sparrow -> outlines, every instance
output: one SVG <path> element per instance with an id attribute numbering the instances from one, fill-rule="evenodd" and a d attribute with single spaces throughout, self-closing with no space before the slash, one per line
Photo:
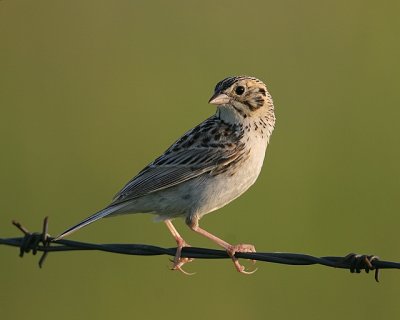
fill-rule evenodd
<path id="1" fill-rule="evenodd" d="M 172 269 L 184 272 L 182 266 L 193 259 L 181 258 L 182 248 L 188 245 L 171 222 L 176 218 L 184 218 L 188 227 L 195 232 L 209 239 L 226 250 L 233 261 L 235 267 L 240 273 L 249 274 L 255 271 L 246 271 L 235 256 L 235 252 L 255 252 L 255 246 L 248 244 L 233 245 L 208 232 L 200 227 L 199 220 L 206 214 L 221 208 L 241 195 L 253 185 L 260 173 L 269 141 L 275 125 L 274 104 L 265 84 L 257 78 L 248 76 L 230 76 L 218 82 L 209 103 L 217 106 L 216 113 L 186 133 L 174 143 L 160 156 L 148 165 L 126 184 L 115 196 L 111 204 L 60 234 L 52 241 L 57 241 L 86 226 L 102 218 L 135 213 L 150 213 L 156 215 L 156 220 L 164 221 L 177 243 L 177 248 Z"/>

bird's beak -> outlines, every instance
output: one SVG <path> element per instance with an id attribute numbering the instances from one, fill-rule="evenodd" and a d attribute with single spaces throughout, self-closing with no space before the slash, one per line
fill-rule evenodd
<path id="1" fill-rule="evenodd" d="M 226 104 L 230 102 L 230 98 L 225 94 L 223 93 L 217 92 L 209 99 L 209 103 L 211 104 L 218 105 Z"/>

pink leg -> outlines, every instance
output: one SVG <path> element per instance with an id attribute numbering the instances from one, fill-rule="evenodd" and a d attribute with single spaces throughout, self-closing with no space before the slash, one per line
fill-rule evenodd
<path id="1" fill-rule="evenodd" d="M 236 268 L 238 272 L 246 274 L 250 274 L 254 273 L 257 269 L 250 272 L 246 271 L 244 266 L 240 264 L 238 260 L 235 256 L 235 252 L 256 252 L 255 247 L 249 244 L 244 244 L 232 245 L 219 238 L 212 234 L 201 228 L 197 224 L 189 227 L 194 231 L 202 235 L 211 240 L 220 246 L 224 248 L 232 259 Z"/>
<path id="2" fill-rule="evenodd" d="M 180 235 L 172 223 L 171 220 L 165 220 L 164 222 L 175 239 L 177 243 L 177 249 L 176 254 L 174 260 L 174 264 L 172 268 L 172 270 L 178 270 L 187 275 L 191 275 L 194 273 L 189 273 L 183 270 L 182 267 L 185 263 L 190 262 L 194 259 L 186 258 L 181 258 L 181 254 L 183 246 L 184 247 L 189 246 L 185 241 Z"/>

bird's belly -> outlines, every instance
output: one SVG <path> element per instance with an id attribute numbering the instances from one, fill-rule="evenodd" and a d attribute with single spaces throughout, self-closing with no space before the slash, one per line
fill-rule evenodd
<path id="1" fill-rule="evenodd" d="M 194 215 L 200 218 L 206 214 L 224 206 L 238 197 L 248 190 L 251 185 L 253 185 L 260 173 L 265 154 L 265 144 L 261 144 L 252 148 L 248 158 L 236 168 L 237 169 L 232 171 L 227 170 L 219 175 L 205 174 L 178 187 L 181 191 L 177 193 L 182 195 L 182 199 L 188 199 L 185 205 L 185 217 Z"/>
<path id="2" fill-rule="evenodd" d="M 265 153 L 264 149 L 262 154 L 256 156 L 252 155 L 249 159 L 240 166 L 240 170 L 238 170 L 232 175 L 228 172 L 222 174 L 212 178 L 214 178 L 213 182 L 206 186 L 204 192 L 207 196 L 207 201 L 203 201 L 198 204 L 197 212 L 192 212 L 200 217 L 208 213 L 221 208 L 241 195 L 253 185 L 258 177 L 263 163 Z"/>

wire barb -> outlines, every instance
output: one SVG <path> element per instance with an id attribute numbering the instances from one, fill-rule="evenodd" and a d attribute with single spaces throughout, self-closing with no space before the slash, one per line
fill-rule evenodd
<path id="1" fill-rule="evenodd" d="M 374 270 L 375 272 L 374 279 L 375 277 L 376 282 L 379 282 L 380 270 L 379 268 L 375 268 L 372 263 L 374 261 L 379 261 L 379 257 L 374 255 L 364 255 L 352 253 L 345 257 L 345 260 L 348 260 L 350 264 L 350 272 L 353 273 L 360 273 L 362 269 L 363 270 L 367 273 Z"/>
<path id="2" fill-rule="evenodd" d="M 48 253 L 46 249 L 49 245 L 50 242 L 48 232 L 47 234 L 48 228 L 48 219 L 47 215 L 44 219 L 42 233 L 32 233 L 20 223 L 15 220 L 12 221 L 12 224 L 18 228 L 25 236 L 21 239 L 20 248 L 20 252 L 19 256 L 23 257 L 25 253 L 29 253 L 32 249 L 32 254 L 36 255 L 38 251 L 44 251 L 39 261 L 39 266 L 41 269 Z M 42 246 L 39 244 L 42 243 Z"/>
<path id="3" fill-rule="evenodd" d="M 48 217 L 45 217 L 41 233 L 32 233 L 17 221 L 13 220 L 12 224 L 20 230 L 24 236 L 17 238 L 0 238 L 0 244 L 19 247 L 19 256 L 23 257 L 25 253 L 32 252 L 35 256 L 39 251 L 43 253 L 39 260 L 39 267 L 42 267 L 46 258 L 50 252 L 60 252 L 82 250 L 95 250 L 121 254 L 149 256 L 160 255 L 168 255 L 174 257 L 178 248 L 164 248 L 152 245 L 138 244 L 98 244 L 73 241 L 62 239 L 52 243 L 53 238 L 48 234 Z M 400 269 L 400 263 L 380 260 L 378 256 L 372 255 L 365 255 L 352 253 L 342 257 L 329 256 L 321 257 L 316 257 L 304 254 L 290 253 L 237 252 L 234 257 L 239 258 L 275 263 L 291 265 L 313 265 L 317 264 L 329 267 L 347 269 L 352 273 L 360 273 L 363 269 L 367 274 L 370 271 L 375 271 L 375 280 L 379 283 L 380 269 Z M 197 258 L 210 259 L 220 259 L 231 258 L 226 251 L 211 249 L 191 247 L 183 247 L 181 254 L 181 258 L 193 259 Z"/>

